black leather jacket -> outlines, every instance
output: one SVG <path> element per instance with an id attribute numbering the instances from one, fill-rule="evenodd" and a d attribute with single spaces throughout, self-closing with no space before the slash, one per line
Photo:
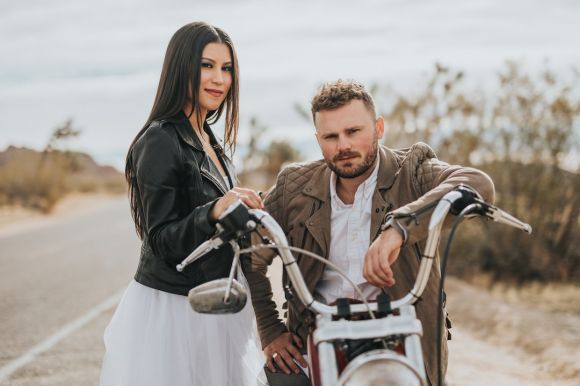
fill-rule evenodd
<path id="1" fill-rule="evenodd" d="M 190 289 L 200 284 L 213 279 L 228 276 L 233 254 L 231 247 L 227 246 L 214 251 L 195 263 L 187 266 L 183 272 L 178 272 L 175 267 L 199 245 L 215 233 L 215 228 L 208 220 L 208 214 L 214 202 L 228 190 L 218 170 L 205 152 L 201 143 L 185 115 L 181 114 L 174 118 L 161 121 L 154 121 L 134 146 L 132 156 L 138 193 L 138 205 L 143 221 L 144 232 L 139 265 L 135 277 L 136 281 L 149 287 L 176 294 L 186 295 Z M 218 153 L 232 186 L 234 181 L 232 165 L 227 157 Z M 205 128 L 211 139 L 212 145 L 218 143 L 207 124 Z"/>

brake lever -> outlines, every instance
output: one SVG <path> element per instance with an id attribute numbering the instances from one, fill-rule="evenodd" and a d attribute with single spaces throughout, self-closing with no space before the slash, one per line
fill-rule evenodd
<path id="1" fill-rule="evenodd" d="M 218 238 L 213 238 L 206 241 L 201 244 L 189 255 L 179 264 L 176 267 L 177 271 L 182 272 L 186 266 L 192 263 L 208 253 L 214 249 L 216 249 L 222 245 L 223 241 Z"/>

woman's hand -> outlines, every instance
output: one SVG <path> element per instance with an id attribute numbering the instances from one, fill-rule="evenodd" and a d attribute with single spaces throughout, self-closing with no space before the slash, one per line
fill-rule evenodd
<path id="1" fill-rule="evenodd" d="M 228 207 L 238 199 L 247 206 L 254 209 L 264 209 L 263 202 L 259 195 L 254 190 L 240 187 L 236 187 L 230 190 L 215 203 L 209 215 L 210 221 L 215 222 Z"/>

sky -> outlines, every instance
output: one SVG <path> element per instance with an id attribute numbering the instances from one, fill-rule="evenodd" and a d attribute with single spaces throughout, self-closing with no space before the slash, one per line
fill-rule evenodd
<path id="1" fill-rule="evenodd" d="M 322 82 L 342 78 L 353 78 L 368 84 L 389 85 L 399 93 L 411 93 L 422 84 L 437 61 L 463 71 L 476 87 L 491 86 L 505 60 L 517 60 L 532 70 L 548 64 L 554 71 L 564 73 L 580 63 L 580 1 L 570 0 L 361 0 L 216 0 L 212 1 L 178 0 L 51 0 L 0 1 L 0 150 L 10 145 L 43 148 L 54 128 L 71 118 L 82 134 L 67 146 L 88 152 L 99 161 L 121 168 L 128 145 L 144 122 L 151 108 L 167 43 L 177 29 L 188 22 L 202 20 L 223 28 L 231 35 L 238 53 L 241 77 L 240 149 L 248 137 L 248 125 L 253 116 L 268 129 L 262 140 L 264 145 L 273 138 L 287 139 L 300 148 L 307 159 L 319 157 L 311 125 L 295 111 L 294 104 L 307 109 L 310 97 Z"/>

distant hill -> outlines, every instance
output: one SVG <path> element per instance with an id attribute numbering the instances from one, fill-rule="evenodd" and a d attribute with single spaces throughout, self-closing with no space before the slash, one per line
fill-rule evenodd
<path id="1" fill-rule="evenodd" d="M 93 176 L 97 178 L 118 176 L 122 174 L 118 170 L 111 166 L 105 165 L 100 165 L 88 154 L 82 152 L 53 150 L 51 153 L 56 153 L 63 154 L 70 158 L 72 163 L 72 173 L 80 173 Z M 9 146 L 9 147 L 2 151 L 0 151 L 0 167 L 8 164 L 14 161 L 29 160 L 40 162 L 46 154 L 42 152 L 24 147 Z"/>
<path id="2" fill-rule="evenodd" d="M 111 166 L 101 165 L 95 162 L 91 156 L 85 153 L 73 151 L 53 150 L 45 152 L 33 150 L 33 149 L 10 146 L 8 148 L 0 152 L 0 206 L 7 205 L 19 205 L 38 209 L 46 212 L 51 210 L 55 203 L 67 194 L 73 192 L 87 193 L 92 192 L 122 193 L 126 191 L 126 186 L 123 174 Z"/>

